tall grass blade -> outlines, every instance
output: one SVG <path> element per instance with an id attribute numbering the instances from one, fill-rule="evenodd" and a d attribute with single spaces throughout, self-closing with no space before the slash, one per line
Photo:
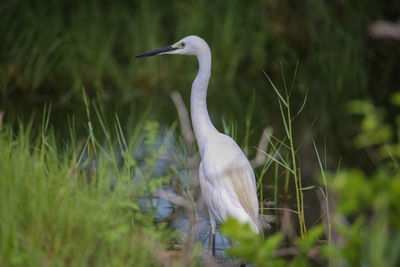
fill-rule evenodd
<path id="1" fill-rule="evenodd" d="M 296 116 L 293 116 L 292 121 L 294 121 L 296 117 L 300 114 L 301 114 L 301 113 L 305 106 L 307 100 L 309 89 L 307 89 L 302 105 L 298 112 L 294 115 Z"/>
<path id="2" fill-rule="evenodd" d="M 288 107 L 288 103 L 286 101 L 280 93 L 278 89 L 277 89 L 275 85 L 269 77 L 265 72 L 264 70 L 263 72 L 264 74 L 267 78 L 272 87 L 279 98 L 284 104 L 287 108 Z"/>
<path id="3" fill-rule="evenodd" d="M 325 188 L 325 194 L 324 194 L 326 205 L 326 210 L 328 229 L 328 241 L 331 242 L 331 225 L 329 207 L 329 200 L 328 189 L 325 171 L 322 164 L 317 148 L 315 141 L 313 140 L 314 149 L 317 156 L 318 161 L 321 173 Z"/>

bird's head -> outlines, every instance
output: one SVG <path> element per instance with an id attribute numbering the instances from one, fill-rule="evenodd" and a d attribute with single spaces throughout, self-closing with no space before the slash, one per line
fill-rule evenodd
<path id="1" fill-rule="evenodd" d="M 165 54 L 169 54 L 192 55 L 199 55 L 203 51 L 209 50 L 207 43 L 201 38 L 197 36 L 192 35 L 186 37 L 175 43 L 169 46 L 161 48 L 140 54 L 136 56 L 138 58 Z"/>

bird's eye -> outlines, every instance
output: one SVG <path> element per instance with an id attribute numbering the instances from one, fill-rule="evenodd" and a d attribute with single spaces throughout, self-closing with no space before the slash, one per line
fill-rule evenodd
<path id="1" fill-rule="evenodd" d="M 184 42 L 183 41 L 180 45 L 180 48 L 184 49 L 183 48 L 185 47 L 186 43 Z"/>

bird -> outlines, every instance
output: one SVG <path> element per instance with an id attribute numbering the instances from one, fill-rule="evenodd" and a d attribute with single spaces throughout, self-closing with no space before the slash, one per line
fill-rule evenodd
<path id="1" fill-rule="evenodd" d="M 198 72 L 191 89 L 190 104 L 191 120 L 201 159 L 199 167 L 199 179 L 202 197 L 208 210 L 210 220 L 212 237 L 212 253 L 215 257 L 215 237 L 217 224 L 225 221 L 231 217 L 242 223 L 250 224 L 250 229 L 255 233 L 259 233 L 270 226 L 271 216 L 259 215 L 259 205 L 257 195 L 255 175 L 252 166 L 240 147 L 231 137 L 218 131 L 211 120 L 208 112 L 206 98 L 211 71 L 212 55 L 208 44 L 201 37 L 190 35 L 171 45 L 137 55 L 137 58 L 168 54 L 187 55 L 197 56 L 199 66 Z"/>

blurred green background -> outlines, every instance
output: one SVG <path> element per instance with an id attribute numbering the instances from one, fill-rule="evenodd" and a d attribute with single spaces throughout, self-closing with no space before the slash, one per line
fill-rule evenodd
<path id="1" fill-rule="evenodd" d="M 209 43 L 213 55 L 212 72 L 207 99 L 210 115 L 218 129 L 231 132 L 242 147 L 255 147 L 265 126 L 273 127 L 276 146 L 283 145 L 281 162 L 289 162 L 290 153 L 277 97 L 265 73 L 283 94 L 285 86 L 293 87 L 290 102 L 293 115 L 301 108 L 301 113 L 293 123 L 295 158 L 303 184 L 294 190 L 291 173 L 276 162 L 268 171 L 256 169 L 260 203 L 275 208 L 296 210 L 295 190 L 304 192 L 303 211 L 309 235 L 300 240 L 295 216 L 285 220 L 278 211 L 274 211 L 277 219 L 270 237 L 262 240 L 232 222 L 227 224 L 224 233 L 241 244 L 231 255 L 265 266 L 283 266 L 288 258 L 276 256 L 277 249 L 291 247 L 302 251 L 288 260 L 295 266 L 317 263 L 323 267 L 328 261 L 335 266 L 395 266 L 400 257 L 399 202 L 400 190 L 398 162 L 400 158 L 400 38 L 379 38 L 372 26 L 377 19 L 394 22 L 400 18 L 400 1 L 344 0 L 318 1 L 314 0 L 148 1 L 68 1 L 64 0 L 32 1 L 2 0 L 0 6 L 0 215 L 0 222 L 0 257 L 7 266 L 53 266 L 148 266 L 150 257 L 153 265 L 159 265 L 172 255 L 184 266 L 201 264 L 202 245 L 181 245 L 171 218 L 156 223 L 153 204 L 143 204 L 143 199 L 152 198 L 154 191 L 167 186 L 189 199 L 182 176 L 175 168 L 176 155 L 188 159 L 177 123 L 177 113 L 170 96 L 173 91 L 179 91 L 188 107 L 191 84 L 198 70 L 195 57 L 171 56 L 137 59 L 136 54 L 171 44 L 188 35 L 198 35 Z M 156 173 L 164 152 L 175 163 L 163 162 L 168 171 Z M 327 258 L 318 262 L 307 253 L 315 248 Z M 292 220 L 293 235 L 281 229 Z M 174 141 L 165 142 L 167 129 L 171 130 Z M 173 208 L 174 217 L 183 216 Z M 250 150 L 250 159 L 255 155 L 255 149 Z M 334 193 L 332 199 L 327 196 L 331 189 Z M 265 265 L 273 257 L 277 262 Z M 324 197 L 317 200 L 317 191 Z M 325 229 L 325 236 L 319 239 Z"/>
<path id="2" fill-rule="evenodd" d="M 14 121 L 18 118 L 29 118 L 33 111 L 40 113 L 45 102 L 53 104 L 52 122 L 60 129 L 65 129 L 65 114 L 83 114 L 82 86 L 90 97 L 100 96 L 107 110 L 106 116 L 113 116 L 117 112 L 123 121 L 133 113 L 141 113 L 148 105 L 152 105 L 151 116 L 168 126 L 176 117 L 175 108 L 168 94 L 177 89 L 188 105 L 191 83 L 197 72 L 196 58 L 166 56 L 142 60 L 134 59 L 135 54 L 173 43 L 183 37 L 192 34 L 202 36 L 212 48 L 213 68 L 208 97 L 208 106 L 214 122 L 221 130 L 221 119 L 238 122 L 238 140 L 245 135 L 244 122 L 250 108 L 254 107 L 250 137 L 251 144 L 255 145 L 264 126 L 273 126 L 276 134 L 282 133 L 279 111 L 275 96 L 263 73 L 264 70 L 278 86 L 283 84 L 282 72 L 290 84 L 298 60 L 299 68 L 292 100 L 294 110 L 300 107 L 308 89 L 306 108 L 296 124 L 299 140 L 306 136 L 326 139 L 328 153 L 335 165 L 341 156 L 344 164 L 356 164 L 367 168 L 371 166 L 368 157 L 361 151 L 354 152 L 352 138 L 359 130 L 358 118 L 350 115 L 347 108 L 348 100 L 365 99 L 387 110 L 387 120 L 394 125 L 394 114 L 399 111 L 390 105 L 391 96 L 399 87 L 400 44 L 392 40 L 374 40 L 368 36 L 367 25 L 376 19 L 396 20 L 400 12 L 400 3 L 396 1 L 307 1 L 278 1 L 272 0 L 252 1 L 149 1 L 3 1 L 0 5 L 0 90 L 1 94 L 0 107 L 5 113 L 5 121 Z"/>

